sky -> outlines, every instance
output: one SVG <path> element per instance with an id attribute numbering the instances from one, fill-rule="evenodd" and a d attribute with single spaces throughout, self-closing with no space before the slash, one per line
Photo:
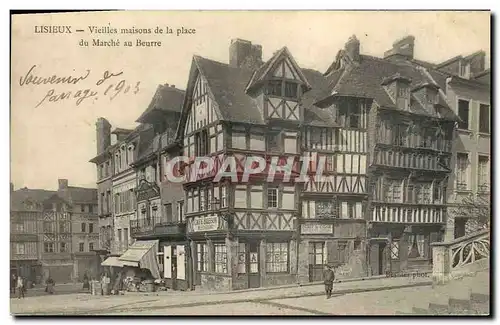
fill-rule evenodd
<path id="1" fill-rule="evenodd" d="M 12 22 L 11 107 L 11 181 L 16 189 L 22 187 L 56 189 L 59 178 L 67 178 L 71 186 L 95 187 L 96 167 L 88 161 L 96 155 L 96 134 L 95 123 L 98 117 L 106 117 L 114 127 L 132 128 L 138 125 L 134 122 L 147 107 L 158 85 L 167 83 L 185 90 L 193 54 L 228 63 L 230 39 L 240 38 L 262 45 L 264 61 L 283 46 L 287 46 L 300 66 L 324 72 L 352 34 L 358 37 L 362 54 L 380 56 L 391 47 L 394 41 L 408 35 L 415 36 L 415 59 L 437 63 L 460 54 L 466 55 L 482 49 L 487 53 L 487 66 L 490 58 L 490 12 L 397 12 L 285 11 L 236 11 L 208 12 L 124 11 L 116 12 L 21 15 L 14 17 Z M 25 77 L 33 66 L 31 76 L 83 77 L 75 84 L 37 84 Z M 151 29 L 152 34 L 92 34 L 88 26 L 103 28 Z M 70 25 L 73 33 L 37 33 L 42 25 Z M 136 46 L 138 38 L 142 41 L 161 41 L 161 47 L 124 47 L 123 42 L 130 41 Z M 108 47 L 92 46 L 92 41 L 98 39 L 102 41 L 119 40 L 121 45 Z M 154 34 L 155 27 L 160 27 L 164 34 Z M 90 42 L 88 47 L 79 45 L 81 40 Z M 107 70 L 110 77 L 99 84 Z M 93 92 L 97 93 L 77 103 L 79 97 L 89 96 Z M 166 34 L 167 27 L 172 30 L 173 34 Z M 115 87 L 123 79 L 123 86 Z"/>

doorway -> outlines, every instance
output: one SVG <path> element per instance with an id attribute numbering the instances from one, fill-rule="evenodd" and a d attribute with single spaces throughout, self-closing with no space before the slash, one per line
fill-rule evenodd
<path id="1" fill-rule="evenodd" d="M 465 236 L 466 230 L 466 223 L 467 219 L 465 218 L 455 218 L 454 237 L 455 238 L 457 238 Z"/>
<path id="2" fill-rule="evenodd" d="M 259 246 L 258 242 L 248 242 L 247 245 L 247 257 L 246 255 L 247 262 L 248 284 L 249 288 L 255 288 L 260 287 L 259 261 Z"/>
<path id="3" fill-rule="evenodd" d="M 378 246 L 379 253 L 378 254 L 378 275 L 382 275 L 386 272 L 384 272 L 385 268 L 385 249 L 387 244 L 385 243 L 379 243 Z"/>
<path id="4" fill-rule="evenodd" d="M 385 274 L 386 262 L 386 256 L 385 251 L 387 244 L 381 241 L 372 242 L 370 246 L 369 254 L 369 258 L 371 270 L 371 275 L 375 276 L 376 275 L 381 275 Z"/>

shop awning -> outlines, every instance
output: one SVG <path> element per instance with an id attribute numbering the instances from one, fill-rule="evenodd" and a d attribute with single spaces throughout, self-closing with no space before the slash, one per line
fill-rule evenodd
<path id="1" fill-rule="evenodd" d="M 159 244 L 159 240 L 147 240 L 143 241 L 136 241 L 124 254 L 119 257 L 120 262 L 121 262 L 126 266 L 131 266 L 138 267 L 150 270 L 153 277 L 157 279 L 160 278 L 159 266 L 158 263 L 157 256 Z"/>
<path id="2" fill-rule="evenodd" d="M 118 267 L 122 267 L 124 266 L 123 262 L 119 260 L 119 258 L 115 256 L 110 256 L 112 257 L 109 257 L 100 264 L 103 266 L 109 266 Z"/>

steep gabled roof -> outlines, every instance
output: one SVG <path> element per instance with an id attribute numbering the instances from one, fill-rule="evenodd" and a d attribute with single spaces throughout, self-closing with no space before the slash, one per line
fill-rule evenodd
<path id="1" fill-rule="evenodd" d="M 181 112 L 185 93 L 185 91 L 178 89 L 173 86 L 163 85 L 158 85 L 154 95 L 150 103 L 147 108 L 136 121 L 140 123 L 145 121 L 148 116 L 155 112 Z"/>
<path id="2" fill-rule="evenodd" d="M 66 190 L 58 191 L 58 196 L 69 202 L 73 203 L 82 204 L 80 203 L 87 204 L 97 204 L 97 189 L 93 188 L 76 187 L 72 186 L 68 186 Z"/>
<path id="3" fill-rule="evenodd" d="M 410 61 L 406 62 L 396 62 L 365 55 L 360 55 L 360 61 L 346 69 L 332 90 L 332 95 L 337 96 L 348 96 L 374 99 L 379 106 L 391 109 L 398 109 L 396 105 L 390 97 L 382 85 L 384 79 L 398 74 L 410 80 L 410 87 L 413 88 L 419 85 L 426 84 L 433 84 L 445 91 L 446 87 L 446 78 L 437 72 L 433 72 L 433 78 L 427 75 L 425 68 Z M 444 98 L 444 94 L 440 93 L 439 98 L 443 118 L 455 120 L 457 116 L 449 107 Z M 412 97 L 414 102 L 410 107 L 410 112 L 421 115 L 430 116 L 434 116 L 429 113 L 419 104 L 415 97 Z"/>
<path id="4" fill-rule="evenodd" d="M 11 193 L 11 210 L 18 210 L 22 209 L 25 202 L 29 202 L 36 203 L 40 204 L 52 197 L 58 193 L 55 191 L 40 189 L 35 189 L 21 188 Z"/>
<path id="5" fill-rule="evenodd" d="M 299 73 L 299 77 L 305 85 L 306 89 L 311 89 L 309 82 L 303 72 L 300 68 L 290 52 L 286 46 L 278 51 L 266 62 L 258 69 L 253 73 L 251 78 L 248 82 L 246 89 L 247 91 L 260 82 L 269 74 L 270 70 L 280 59 L 287 58 L 290 60 L 295 69 Z"/>

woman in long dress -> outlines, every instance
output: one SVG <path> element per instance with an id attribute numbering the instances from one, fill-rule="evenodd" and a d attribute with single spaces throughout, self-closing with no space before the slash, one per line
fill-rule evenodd
<path id="1" fill-rule="evenodd" d="M 53 279 L 50 277 L 49 277 L 46 283 L 47 284 L 46 288 L 46 292 L 50 294 L 54 294 L 55 291 L 54 290 L 55 283 Z"/>
<path id="2" fill-rule="evenodd" d="M 88 273 L 85 273 L 83 279 L 83 290 L 90 290 L 90 285 L 89 278 L 87 274 Z"/>

